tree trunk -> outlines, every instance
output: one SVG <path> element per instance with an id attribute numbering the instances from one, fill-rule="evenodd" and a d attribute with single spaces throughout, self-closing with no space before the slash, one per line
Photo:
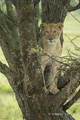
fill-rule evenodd
<path id="1" fill-rule="evenodd" d="M 67 14 L 67 9 L 69 2 L 68 0 L 60 0 L 62 1 L 58 0 L 49 0 L 51 1 L 47 0 L 46 1 L 45 3 L 45 0 L 42 0 L 42 22 L 45 23 L 56 23 L 60 22 L 64 23 L 65 18 Z M 61 42 L 61 45 L 63 45 L 63 40 L 64 42 L 63 37 L 63 32 L 61 35 L 61 40 L 60 38 Z"/>
<path id="2" fill-rule="evenodd" d="M 79 85 L 80 75 L 79 76 L 80 68 L 78 72 L 73 70 L 74 66 L 66 70 L 64 75 L 61 79 L 61 81 L 59 85 L 59 87 L 61 90 L 58 94 L 54 95 L 50 94 L 45 94 L 43 87 L 43 79 L 41 71 L 40 62 L 40 56 L 36 53 L 34 53 L 31 49 L 36 47 L 37 44 L 36 33 L 39 34 L 36 32 L 35 21 L 35 14 L 36 4 L 38 4 L 40 0 L 33 0 L 35 1 L 29 0 L 17 0 L 19 1 L 13 0 L 6 0 L 7 9 L 9 17 L 13 18 L 14 21 L 9 21 L 8 17 L 7 19 L 6 17 L 2 11 L 0 11 L 1 16 L 2 16 L 0 20 L 0 28 L 1 38 L 4 38 L 1 42 L 1 46 L 5 56 L 9 65 L 9 67 L 1 63 L 0 64 L 0 71 L 4 74 L 5 74 L 9 81 L 9 82 L 13 89 L 22 112 L 25 119 L 26 120 L 74 120 L 71 115 L 67 114 L 63 108 L 65 109 L 64 104 L 68 98 L 73 92 L 77 87 Z M 70 0 L 46 0 L 42 0 L 42 21 L 46 23 L 51 23 L 63 22 L 67 13 L 67 10 Z M 14 14 L 10 14 L 13 12 L 12 3 L 15 5 L 17 12 L 18 19 L 16 22 Z M 71 80 L 70 83 L 63 88 L 65 82 L 63 81 L 68 81 Z M 14 26 L 14 22 L 17 23 L 17 27 Z M 63 44 L 63 38 L 62 40 L 61 38 L 62 42 Z M 77 65 L 74 67 L 77 68 Z M 2 19 L 5 18 L 4 20 Z"/>
<path id="3" fill-rule="evenodd" d="M 48 94 L 50 95 L 45 94 L 43 88 L 43 83 L 40 66 L 38 56 L 39 58 L 39 56 L 31 51 L 31 48 L 35 48 L 36 46 L 36 38 L 35 29 L 34 12 L 34 8 L 33 3 L 30 2 L 32 1 L 22 1 L 24 2 L 20 2 L 19 15 L 19 24 L 20 38 L 22 49 L 23 58 L 24 62 L 24 71 L 25 71 L 23 91 L 24 96 L 24 100 L 25 112 L 26 110 L 24 117 L 27 120 L 27 119 L 32 120 L 52 120 L 59 120 L 66 119 L 64 120 L 71 119 L 72 119 L 68 114 L 64 112 L 62 107 L 61 105 L 66 101 L 60 101 L 60 100 L 62 96 L 63 98 L 64 94 L 52 95 Z M 54 13 L 46 15 L 47 16 L 51 19 L 47 19 L 49 23 L 54 21 L 52 20 L 53 18 L 55 23 L 56 21 L 56 23 L 60 21 L 61 15 L 63 10 L 64 4 L 61 7 L 60 0 L 58 4 L 60 4 L 58 7 L 58 9 L 56 9 L 57 3 L 56 2 L 56 6 L 53 8 L 56 10 L 55 15 Z M 43 15 L 42 19 L 44 19 L 46 17 Z M 44 0 L 42 4 L 46 3 L 47 4 Z M 44 7 L 43 11 L 46 10 L 44 5 Z M 53 9 L 51 9 L 48 13 L 50 13 L 51 10 L 53 11 Z M 54 15 L 55 17 L 50 17 Z M 48 4 L 49 6 L 49 1 Z M 51 5 L 50 6 L 51 8 Z M 45 20 L 46 22 L 46 19 Z M 44 23 L 44 20 L 43 21 Z"/>

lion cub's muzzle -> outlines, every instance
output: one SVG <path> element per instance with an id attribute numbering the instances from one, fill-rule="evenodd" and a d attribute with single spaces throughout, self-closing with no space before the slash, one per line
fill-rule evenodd
<path id="1" fill-rule="evenodd" d="M 48 39 L 51 41 L 49 42 L 53 42 L 53 39 L 52 38 Z"/>
<path id="2" fill-rule="evenodd" d="M 55 42 L 53 38 L 49 38 L 51 39 L 48 39 L 48 43 L 51 44 L 55 44 Z"/>

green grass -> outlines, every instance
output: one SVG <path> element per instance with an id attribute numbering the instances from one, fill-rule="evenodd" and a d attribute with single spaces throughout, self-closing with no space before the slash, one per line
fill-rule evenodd
<path id="1" fill-rule="evenodd" d="M 0 120 L 22 120 L 22 116 L 21 112 L 19 108 L 16 100 L 14 94 L 6 94 L 2 93 L 1 95 L 0 93 Z"/>
<path id="2" fill-rule="evenodd" d="M 75 117 L 75 120 L 80 120 L 80 102 L 79 101 L 77 102 L 72 106 L 71 106 L 67 112 L 73 116 L 74 119 Z"/>
<path id="3" fill-rule="evenodd" d="M 3 93 L 7 94 L 7 93 L 11 94 L 9 93 L 13 93 L 13 91 L 11 87 L 9 86 L 11 85 L 1 84 L 0 87 L 0 94 Z"/>
<path id="4" fill-rule="evenodd" d="M 4 75 L 0 73 L 0 120 L 22 120 L 22 115 L 19 107 L 14 94 L 12 89 L 9 84 L 6 77 Z M 80 23 L 75 20 L 69 13 L 68 16 L 65 21 L 64 28 L 64 34 L 67 34 L 72 40 L 75 36 L 80 35 Z M 78 100 L 68 111 L 68 113 L 72 114 L 72 115 L 75 119 L 76 120 L 80 120 L 80 104 Z M 73 45 L 71 43 L 69 39 L 64 35 L 64 40 L 63 51 L 63 55 L 66 55 L 68 50 L 70 49 L 72 52 L 76 52 Z M 1 47 L 0 49 L 0 61 L 8 65 L 4 56 L 1 50 Z M 77 17 L 78 20 L 80 20 L 80 11 L 76 11 L 78 12 L 71 13 L 76 17 Z M 76 45 L 80 47 L 80 40 L 79 40 L 80 38 L 77 38 L 77 39 L 73 41 Z"/>

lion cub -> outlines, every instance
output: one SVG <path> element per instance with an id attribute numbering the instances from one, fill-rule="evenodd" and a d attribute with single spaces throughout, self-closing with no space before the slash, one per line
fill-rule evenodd
<path id="1" fill-rule="evenodd" d="M 39 42 L 39 46 L 43 49 L 46 54 L 43 54 L 41 57 L 41 66 L 43 75 L 44 83 L 45 92 L 49 92 L 53 94 L 57 94 L 59 91 L 58 87 L 57 89 L 57 84 L 58 78 L 56 77 L 58 73 L 59 69 L 58 71 L 60 64 L 60 63 L 56 61 L 56 59 L 58 60 L 61 56 L 62 48 L 61 50 L 60 36 L 63 29 L 63 25 L 62 23 L 52 24 L 54 23 L 49 24 L 43 23 L 40 25 L 41 32 L 43 33 L 43 36 Z M 44 72 L 47 66 L 50 66 L 50 69 L 49 78 L 47 82 L 44 77 Z"/>

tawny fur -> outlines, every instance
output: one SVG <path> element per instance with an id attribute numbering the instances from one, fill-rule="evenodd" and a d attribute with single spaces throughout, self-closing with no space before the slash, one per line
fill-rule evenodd
<path id="1" fill-rule="evenodd" d="M 40 25 L 41 30 L 43 34 L 43 36 L 39 42 L 39 46 L 43 48 L 43 49 L 46 54 L 42 55 L 41 58 L 41 66 L 43 75 L 44 83 L 45 92 L 51 92 L 53 94 L 57 94 L 59 91 L 58 87 L 57 89 L 57 84 L 58 78 L 56 77 L 58 73 L 60 65 L 60 63 L 51 58 L 60 59 L 62 51 L 61 47 L 60 38 L 61 33 L 63 28 L 63 24 L 62 23 L 52 24 L 54 23 L 49 24 L 43 23 Z M 44 77 L 44 72 L 45 68 L 47 65 L 51 65 L 52 66 L 51 69 L 51 73 L 48 81 L 46 85 L 46 83 Z M 48 88 L 47 90 L 47 86 L 49 86 Z"/>

